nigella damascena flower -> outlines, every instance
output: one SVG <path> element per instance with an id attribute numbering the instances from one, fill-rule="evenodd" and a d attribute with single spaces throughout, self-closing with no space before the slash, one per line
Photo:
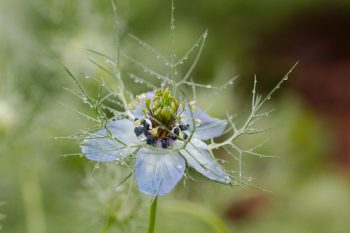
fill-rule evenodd
<path id="1" fill-rule="evenodd" d="M 164 195 L 172 191 L 187 170 L 191 169 L 208 179 L 225 184 L 231 184 L 231 177 L 215 160 L 205 141 L 222 135 L 227 125 L 227 121 L 210 117 L 206 112 L 190 103 L 180 102 L 172 96 L 168 88 L 146 93 L 139 96 L 130 104 L 132 119 L 123 119 L 111 120 L 105 127 L 100 129 L 84 140 L 81 146 L 82 153 L 89 159 L 100 162 L 121 161 L 127 156 L 137 155 L 134 170 L 138 188 L 142 193 L 153 196 Z"/>

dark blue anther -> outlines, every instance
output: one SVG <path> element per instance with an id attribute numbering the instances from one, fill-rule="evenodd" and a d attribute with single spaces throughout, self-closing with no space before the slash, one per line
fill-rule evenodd
<path id="1" fill-rule="evenodd" d="M 173 135 L 172 133 L 171 137 L 173 140 L 177 140 L 178 138 L 179 133 L 180 131 L 178 127 L 177 127 L 173 129 Z"/>
<path id="2" fill-rule="evenodd" d="M 161 142 L 162 148 L 165 149 L 169 146 L 169 140 L 167 139 L 162 139 Z"/>
<path id="3" fill-rule="evenodd" d="M 189 136 L 185 133 L 183 133 L 183 138 L 185 141 L 188 137 Z"/>
<path id="4" fill-rule="evenodd" d="M 147 122 L 146 120 L 142 120 L 141 123 L 146 130 L 149 130 L 150 126 Z"/>
<path id="5" fill-rule="evenodd" d="M 156 138 L 151 134 L 150 134 L 146 136 L 146 142 L 148 145 L 152 145 L 156 143 Z"/>
<path id="6" fill-rule="evenodd" d="M 175 135 L 179 135 L 179 127 L 178 129 L 177 127 L 173 129 L 173 131 Z"/>
<path id="7" fill-rule="evenodd" d="M 150 131 L 147 131 L 145 128 L 144 134 L 146 137 L 150 135 L 152 135 Z"/>
<path id="8" fill-rule="evenodd" d="M 189 124 L 183 125 L 185 124 L 181 124 L 180 126 L 179 124 L 179 128 L 183 131 L 189 129 L 190 125 Z"/>
<path id="9" fill-rule="evenodd" d="M 136 135 L 137 136 L 139 136 L 144 133 L 145 130 L 143 126 L 137 126 L 139 127 L 135 127 L 134 132 Z"/>

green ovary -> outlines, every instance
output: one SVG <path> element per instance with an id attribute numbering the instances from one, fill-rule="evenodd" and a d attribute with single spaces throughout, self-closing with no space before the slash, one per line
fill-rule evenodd
<path id="1" fill-rule="evenodd" d="M 169 88 L 165 88 L 164 90 L 160 89 L 155 91 L 155 96 L 152 100 L 147 98 L 146 102 L 146 109 L 143 110 L 145 116 L 151 120 L 153 128 L 159 127 L 155 136 L 166 137 L 166 133 L 163 131 L 167 129 L 171 130 L 176 124 L 180 119 L 178 112 L 180 106 L 179 102 L 176 98 L 171 95 Z M 153 104 L 151 107 L 151 102 Z"/>

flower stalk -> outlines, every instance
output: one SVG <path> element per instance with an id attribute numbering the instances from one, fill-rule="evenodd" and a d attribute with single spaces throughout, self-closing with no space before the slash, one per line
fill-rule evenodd
<path id="1" fill-rule="evenodd" d="M 157 205 L 158 197 L 156 196 L 150 208 L 150 215 L 149 220 L 148 229 L 147 233 L 154 233 L 156 220 Z"/>

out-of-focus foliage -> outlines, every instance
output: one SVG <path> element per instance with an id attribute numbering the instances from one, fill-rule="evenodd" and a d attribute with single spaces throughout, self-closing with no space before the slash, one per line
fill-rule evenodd
<path id="1" fill-rule="evenodd" d="M 2 229 L 2 222 L 6 217 L 6 215 L 1 213 L 0 214 L 0 232 Z M 2 202 L 0 202 L 0 207 L 4 205 L 4 203 Z"/>
<path id="2" fill-rule="evenodd" d="M 126 173 L 111 170 L 100 163 L 100 168 L 80 157 L 58 156 L 80 151 L 75 142 L 55 140 L 54 137 L 74 134 L 77 130 L 86 128 L 88 121 L 60 103 L 67 104 L 83 112 L 88 110 L 80 100 L 62 88 L 73 86 L 61 64 L 84 75 L 104 75 L 88 60 L 91 56 L 86 49 L 92 49 L 113 55 L 115 51 L 113 14 L 110 1 L 86 0 L 69 1 L 65 0 L 1 0 L 0 5 L 0 200 L 7 203 L 0 209 L 7 217 L 1 223 L 4 232 L 23 233 L 100 232 L 109 220 L 108 216 L 113 219 L 114 231 L 141 232 L 145 231 L 150 200 L 141 196 L 126 184 L 115 190 Z M 188 181 L 174 193 L 160 200 L 160 211 L 158 215 L 158 232 L 225 232 L 217 225 L 226 224 L 230 232 L 349 232 L 350 190 L 348 179 L 339 169 L 332 158 L 335 144 L 330 125 L 299 98 L 293 91 L 282 89 L 272 106 L 278 110 L 259 124 L 264 127 L 273 127 L 272 131 L 253 138 L 258 142 L 271 139 L 259 149 L 264 153 L 281 156 L 277 158 L 262 159 L 245 156 L 243 170 L 253 177 L 253 184 L 274 191 L 266 194 L 250 188 L 229 188 L 201 181 Z M 251 50 L 265 32 L 275 31 L 298 12 L 327 7 L 332 3 L 317 0 L 257 1 L 223 0 L 218 1 L 200 0 L 190 1 L 176 0 L 176 33 L 178 54 L 184 53 L 206 27 L 209 32 L 208 41 L 193 77 L 197 82 L 222 84 L 226 79 L 241 73 L 240 83 L 216 98 L 211 110 L 214 116 L 223 116 L 227 111 L 243 113 L 249 110 L 250 98 L 246 98 L 247 88 L 241 88 L 252 84 L 254 74 Z M 137 35 L 164 53 L 169 54 L 169 35 L 170 1 L 153 0 L 145 1 L 139 0 L 131 1 L 121 0 L 119 6 L 121 29 Z M 123 39 L 124 49 L 144 62 L 149 62 L 143 51 L 139 49 L 138 45 L 127 40 L 125 35 Z M 268 83 L 270 78 L 280 78 L 283 73 L 276 72 L 276 77 L 262 77 L 257 73 L 259 84 Z M 199 101 L 210 107 L 206 92 L 198 92 Z M 189 210 L 181 212 L 175 208 L 179 206 L 177 200 L 184 205 L 189 201 Z M 130 82 L 129 86 L 136 92 L 143 91 L 143 87 Z M 87 82 L 88 90 L 97 91 L 94 82 Z M 193 210 L 197 204 L 205 209 L 200 214 Z M 347 1 L 334 1 L 341 6 L 346 6 Z M 241 145 L 252 145 L 243 139 Z M 292 65 L 282 69 L 285 73 Z"/>

